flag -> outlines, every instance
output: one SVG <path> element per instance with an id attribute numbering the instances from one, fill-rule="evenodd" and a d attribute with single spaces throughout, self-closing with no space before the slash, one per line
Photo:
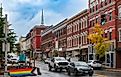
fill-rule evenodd
<path id="1" fill-rule="evenodd" d="M 36 68 L 18 68 L 20 69 L 15 69 L 9 70 L 9 76 L 18 76 L 16 77 L 23 76 L 35 76 L 37 75 L 33 73 Z"/>

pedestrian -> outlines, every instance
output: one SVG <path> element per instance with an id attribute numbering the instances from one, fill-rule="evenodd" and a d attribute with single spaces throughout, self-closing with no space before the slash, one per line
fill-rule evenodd
<path id="1" fill-rule="evenodd" d="M 25 65 L 26 65 L 26 56 L 24 52 L 22 52 L 24 51 L 20 52 L 19 57 L 19 62 L 21 65 L 21 63 Z"/>

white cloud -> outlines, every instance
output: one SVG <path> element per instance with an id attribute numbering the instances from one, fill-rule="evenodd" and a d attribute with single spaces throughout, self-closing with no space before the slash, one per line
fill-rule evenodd
<path id="1" fill-rule="evenodd" d="M 70 17 L 78 13 L 82 9 L 87 8 L 87 1 L 89 0 L 68 0 L 68 3 L 66 0 L 66 5 L 64 2 L 63 4 L 58 4 L 63 2 L 60 1 L 62 0 L 59 0 L 53 3 L 52 1 L 56 1 L 54 0 L 0 0 L 0 3 L 3 3 L 4 10 L 4 14 L 7 13 L 9 18 L 8 18 L 10 23 L 13 24 L 12 27 L 13 28 L 14 28 L 16 33 L 20 36 L 22 35 L 26 35 L 29 30 L 37 24 L 40 24 L 41 22 L 41 8 L 44 8 L 44 20 L 45 24 L 49 26 L 50 25 L 54 24 L 54 25 L 63 20 L 67 17 Z M 30 14 L 34 12 L 34 9 L 37 10 L 35 14 L 37 14 L 30 20 L 29 21 L 30 15 L 27 13 L 30 12 Z M 24 18 L 25 14 L 23 13 L 24 11 L 28 14 L 28 18 Z M 31 10 L 26 12 L 26 7 L 28 11 L 29 10 Z M 62 5 L 62 7 L 57 7 L 57 6 L 61 6 Z M 40 10 L 40 12 L 37 11 Z M 64 4 L 64 7 L 63 5 Z M 55 8 L 56 7 L 56 10 Z"/>
<path id="2" fill-rule="evenodd" d="M 87 3 L 88 0 L 77 0 L 75 1 L 75 0 L 69 0 L 66 6 L 63 8 L 64 10 L 63 12 L 66 12 L 64 13 L 65 16 L 70 17 L 77 14 L 78 13 L 81 12 L 82 10 L 87 9 L 88 7 L 87 8 L 88 4 Z M 67 12 L 67 13 L 66 13 Z"/>

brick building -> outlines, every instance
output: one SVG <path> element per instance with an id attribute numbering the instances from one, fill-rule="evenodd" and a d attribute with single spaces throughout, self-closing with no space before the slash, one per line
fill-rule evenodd
<path id="1" fill-rule="evenodd" d="M 43 31 L 41 35 L 42 35 L 42 46 L 41 44 L 42 48 L 41 46 L 43 52 L 45 53 L 43 55 L 47 57 L 51 57 L 52 56 L 54 51 L 57 50 L 59 56 L 65 56 L 66 46 L 66 27 L 65 22 L 68 20 L 66 19 L 64 20 L 63 21 L 59 23 L 54 26 L 51 26 L 47 28 L 47 29 Z"/>
<path id="2" fill-rule="evenodd" d="M 82 61 L 83 60 L 87 61 L 88 59 L 88 42 L 87 38 L 88 34 L 88 10 L 86 10 L 88 9 L 84 10 L 76 15 L 72 17 L 69 19 L 68 20 L 66 24 L 67 24 L 67 47 L 66 51 L 67 51 L 66 53 L 68 57 L 75 57 L 73 58 L 77 57 L 76 59 L 78 60 L 79 57 L 82 57 Z"/>
<path id="3" fill-rule="evenodd" d="M 121 31 L 120 33 L 121 29 L 120 30 L 121 26 L 121 22 L 120 18 L 119 18 L 121 14 L 120 15 L 121 11 L 121 1 L 119 0 L 89 0 L 88 5 L 89 3 L 89 33 L 91 33 L 91 28 L 95 25 L 93 24 L 97 23 L 101 24 L 101 26 L 104 30 L 105 31 L 104 36 L 105 37 L 109 39 L 108 42 L 111 42 L 112 44 L 109 49 L 109 51 L 105 53 L 105 62 L 107 65 L 108 66 L 112 68 L 120 68 L 121 66 L 121 60 L 120 62 L 121 56 L 121 51 L 120 53 L 121 49 L 120 36 Z M 96 58 L 94 54 L 96 53 L 92 53 L 93 55 L 93 59 L 95 59 Z M 103 19 L 107 20 L 103 23 Z M 91 59 L 90 57 L 89 61 Z"/>
<path id="4" fill-rule="evenodd" d="M 73 58 L 78 57 L 75 59 L 79 59 L 80 56 L 82 60 L 86 61 L 98 59 L 97 58 L 95 55 L 95 51 L 90 49 L 91 48 L 93 48 L 93 45 L 88 41 L 87 37 L 92 31 L 92 27 L 94 27 L 94 24 L 97 23 L 101 24 L 101 28 L 102 27 L 104 31 L 104 35 L 102 35 L 110 40 L 106 41 L 107 42 L 111 42 L 111 45 L 108 51 L 108 52 L 105 53 L 105 64 L 110 67 L 113 68 L 120 68 L 121 66 L 121 60 L 120 62 L 121 56 L 121 24 L 121 0 L 88 0 L 88 9 L 86 9 L 82 11 L 74 16 L 61 22 L 54 26 L 46 30 L 42 33 L 42 50 L 45 52 L 49 52 L 54 50 L 58 50 L 58 53 L 64 53 L 60 56 L 73 57 Z"/>
<path id="5" fill-rule="evenodd" d="M 66 40 L 67 42 L 66 37 L 67 32 L 66 27 L 66 23 L 67 19 L 64 19 L 64 20 L 60 22 L 56 25 L 54 26 L 52 32 L 54 36 L 53 35 L 54 43 L 54 50 L 57 50 L 58 51 L 58 55 L 61 56 L 67 57 L 66 56 L 66 52 L 65 54 L 66 50 L 66 42 L 67 44 Z"/>
<path id="6" fill-rule="evenodd" d="M 47 57 L 51 57 L 52 56 L 51 52 L 53 48 L 53 37 L 52 30 L 53 26 L 51 26 L 49 27 L 42 32 L 41 35 L 42 38 L 41 49 L 43 52 L 43 56 Z"/>
<path id="7" fill-rule="evenodd" d="M 33 56 L 35 53 L 35 57 L 39 56 L 39 57 L 43 56 L 40 54 L 42 54 L 41 47 L 41 35 L 40 35 L 42 31 L 43 33 L 43 29 L 44 31 L 47 27 L 48 26 L 41 25 L 37 25 L 35 26 L 31 29 L 27 35 L 26 40 L 26 41 L 28 48 L 26 48 L 30 51 L 32 51 Z M 41 55 L 38 55 L 39 54 Z"/>

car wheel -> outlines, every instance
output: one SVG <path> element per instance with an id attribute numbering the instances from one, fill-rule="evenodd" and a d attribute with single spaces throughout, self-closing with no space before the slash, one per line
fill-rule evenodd
<path id="1" fill-rule="evenodd" d="M 70 74 L 71 76 L 71 73 L 69 69 L 67 71 L 69 76 Z"/>
<path id="2" fill-rule="evenodd" d="M 58 66 L 54 65 L 55 72 L 57 72 L 57 67 Z"/>
<path id="3" fill-rule="evenodd" d="M 60 68 L 60 72 L 62 72 L 62 68 Z"/>
<path id="4" fill-rule="evenodd" d="M 49 70 L 50 72 L 52 68 L 49 63 L 48 68 L 49 66 Z"/>
<path id="5" fill-rule="evenodd" d="M 74 70 L 74 75 L 77 76 L 77 70 Z"/>
<path id="6" fill-rule="evenodd" d="M 88 75 L 90 76 L 94 75 L 92 74 L 92 73 Z"/>

